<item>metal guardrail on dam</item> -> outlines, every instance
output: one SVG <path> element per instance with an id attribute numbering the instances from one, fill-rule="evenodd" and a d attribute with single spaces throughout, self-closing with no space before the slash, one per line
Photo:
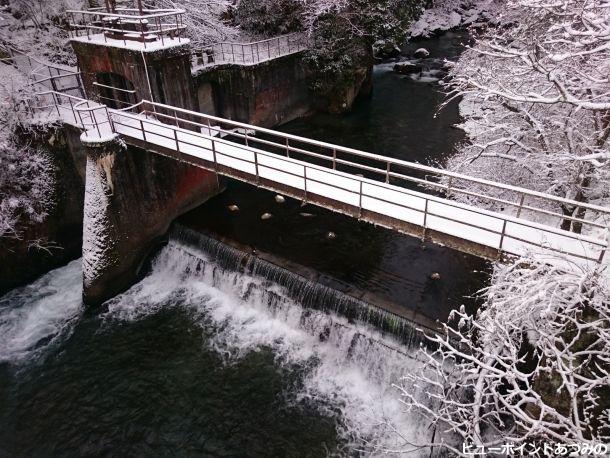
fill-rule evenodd
<path id="1" fill-rule="evenodd" d="M 44 91 L 49 90 L 68 95 L 84 98 L 84 93 L 80 78 L 80 73 L 77 68 L 64 65 L 55 64 L 38 59 L 9 46 L 0 46 L 0 49 L 6 57 L 0 58 L 0 62 L 11 65 L 27 76 L 35 91 Z"/>
<path id="2" fill-rule="evenodd" d="M 299 52 L 309 48 L 309 43 L 306 35 L 301 33 L 292 33 L 271 38 L 264 40 L 244 43 L 236 42 L 221 42 L 193 51 L 193 66 L 197 67 L 231 63 L 231 64 L 248 65 L 255 64 Z"/>
<path id="3" fill-rule="evenodd" d="M 122 41 L 125 45 L 128 41 L 142 42 L 144 49 L 149 42 L 160 41 L 163 45 L 166 39 L 179 39 L 186 29 L 183 20 L 185 9 L 151 9 L 117 8 L 112 12 L 107 12 L 100 8 L 93 8 L 86 10 L 69 10 L 65 12 L 69 20 L 71 38 L 86 37 L 89 41 L 100 36 L 105 43 L 114 40 Z"/>
<path id="4" fill-rule="evenodd" d="M 128 143 L 237 179 L 319 205 L 367 221 L 412 235 L 419 236 L 488 258 L 504 253 L 519 255 L 532 250 L 540 253 L 553 263 L 557 253 L 563 253 L 570 263 L 583 266 L 607 263 L 607 230 L 610 220 L 610 209 L 503 184 L 471 177 L 432 167 L 373 154 L 148 101 L 143 101 L 127 109 L 118 110 L 96 103 L 50 91 L 39 96 L 47 101 L 40 106 L 85 130 L 83 138 L 95 141 L 119 135 Z M 452 196 L 463 196 L 479 202 L 486 201 L 504 207 L 504 212 L 491 211 L 454 200 Z M 567 220 L 582 226 L 586 235 L 559 229 L 560 223 Z M 585 210 L 585 217 L 565 216 L 558 210 L 562 205 Z"/>

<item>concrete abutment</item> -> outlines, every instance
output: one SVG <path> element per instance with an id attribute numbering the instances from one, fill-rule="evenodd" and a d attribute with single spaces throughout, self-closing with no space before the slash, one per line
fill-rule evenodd
<path id="1" fill-rule="evenodd" d="M 219 183 L 214 173 L 124 144 L 119 138 L 103 143 L 87 143 L 86 185 L 84 211 L 83 250 L 84 300 L 87 305 L 97 305 L 130 287 L 138 278 L 141 265 L 163 237 L 172 221 L 181 214 L 201 204 L 220 191 Z"/>

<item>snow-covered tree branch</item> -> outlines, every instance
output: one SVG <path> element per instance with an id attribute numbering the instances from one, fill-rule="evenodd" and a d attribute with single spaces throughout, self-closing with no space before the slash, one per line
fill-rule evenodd
<path id="1" fill-rule="evenodd" d="M 29 106 L 34 90 L 25 76 L 9 65 L 0 64 L 0 237 L 20 237 L 24 226 L 31 223 L 40 223 L 45 219 L 52 205 L 53 185 L 53 165 L 47 153 L 31 147 L 16 138 L 16 132 L 27 130 L 33 116 Z M 35 242 L 40 245 L 40 241 Z"/>
<path id="2" fill-rule="evenodd" d="M 445 325 L 445 335 L 430 337 L 437 350 L 427 352 L 429 364 L 420 372 L 407 375 L 398 389 L 406 406 L 424 415 L 437 430 L 435 445 L 462 455 L 461 443 L 489 447 L 509 443 L 514 444 L 550 442 L 557 443 L 601 443 L 610 440 L 610 399 L 607 394 L 610 381 L 610 286 L 602 269 L 583 270 L 576 267 L 569 272 L 543 264 L 529 257 L 496 266 L 491 285 L 484 293 L 486 304 L 473 316 L 462 309 L 453 313 L 457 326 Z"/>
<path id="3" fill-rule="evenodd" d="M 175 8 L 179 8 L 184 9 L 187 13 L 184 17 L 184 22 L 187 28 L 186 32 L 194 47 L 199 47 L 222 41 L 234 40 L 238 35 L 239 30 L 231 24 L 227 17 L 228 11 L 232 8 L 233 2 L 226 0 L 151 0 L 144 2 L 147 7 L 168 9 Z"/>
<path id="4" fill-rule="evenodd" d="M 545 0 L 510 0 L 498 12 L 499 24 L 488 28 L 454 66 L 450 85 L 453 95 L 463 95 L 462 109 L 469 110 L 464 126 L 471 140 L 449 163 L 450 169 L 527 187 L 580 201 L 600 202 L 609 197 L 610 159 L 608 140 L 610 129 L 610 62 L 609 56 L 610 4 L 601 0 L 570 0 L 563 2 L 549 2 Z M 576 208 L 561 208 L 565 215 L 575 216 Z M 581 230 L 577 225 L 566 223 L 565 229 Z"/>
<path id="5" fill-rule="evenodd" d="M 54 0 L 50 2 L 46 0 L 12 0 L 6 10 L 0 13 L 3 20 L 4 27 L 0 28 L 0 43 L 43 57 L 52 62 L 71 65 L 75 63 L 75 58 L 68 41 L 64 12 L 69 9 L 85 9 L 89 3 L 85 0 Z"/>

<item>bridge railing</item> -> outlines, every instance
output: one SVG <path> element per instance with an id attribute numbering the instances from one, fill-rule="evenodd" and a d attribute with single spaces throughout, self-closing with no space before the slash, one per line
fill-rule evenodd
<path id="1" fill-rule="evenodd" d="M 8 46 L 1 46 L 3 52 L 7 57 L 0 59 L 4 63 L 13 66 L 29 78 L 35 90 L 43 92 L 48 90 L 67 94 L 78 97 L 84 97 L 84 92 L 80 78 L 80 73 L 76 68 L 50 63 L 34 57 Z"/>
<path id="2" fill-rule="evenodd" d="M 603 207 L 492 181 L 476 178 L 445 170 L 318 141 L 238 122 L 146 101 L 142 105 L 143 114 L 153 116 L 164 122 L 187 128 L 206 128 L 220 136 L 229 135 L 255 147 L 260 147 L 287 157 L 306 159 L 329 168 L 358 174 L 387 183 L 400 184 L 427 191 L 433 190 L 439 195 L 447 197 L 462 195 L 495 204 L 504 208 L 504 213 L 519 218 L 559 226 L 566 221 L 582 225 L 584 233 L 608 229 L 610 225 L 610 209 Z M 581 209 L 585 212 L 583 217 L 566 215 L 561 211 L 561 207 Z M 505 193 L 505 197 L 497 197 L 498 191 Z M 575 210 L 572 215 L 580 215 Z M 476 186 L 477 192 L 472 190 Z"/>
<path id="3" fill-rule="evenodd" d="M 247 43 L 227 42 L 221 42 L 193 51 L 193 66 L 205 66 L 226 63 L 233 63 L 245 65 L 258 63 L 304 50 L 310 46 L 306 35 L 302 33 L 293 33 L 274 37 L 269 39 Z"/>
<path id="4" fill-rule="evenodd" d="M 141 14 L 138 9 L 124 8 L 117 8 L 115 13 L 109 13 L 97 8 L 83 11 L 77 10 L 68 10 L 66 13 L 69 19 L 70 31 L 73 38 L 85 36 L 90 40 L 101 34 L 105 43 L 110 39 L 122 40 L 125 44 L 129 41 L 141 42 L 145 48 L 149 42 L 160 40 L 164 44 L 166 39 L 175 37 L 179 40 L 186 28 L 183 21 L 184 9 L 144 9 Z"/>
<path id="5" fill-rule="evenodd" d="M 600 233 L 589 236 L 564 230 L 548 224 L 530 220 L 535 211 L 520 214 L 499 213 L 447 199 L 448 184 L 441 182 L 443 177 L 465 180 L 510 190 L 526 197 L 513 203 L 516 209 L 530 207 L 547 215 L 549 210 L 534 207 L 527 199 L 583 205 L 587 210 L 585 217 L 594 212 L 607 222 L 610 209 L 568 200 L 523 189 L 469 177 L 433 168 L 278 132 L 157 103 L 145 101 L 123 110 L 108 109 L 101 104 L 75 106 L 64 99 L 53 98 L 62 102 L 57 108 L 57 114 L 72 111 L 72 118 L 79 118 L 79 108 L 96 112 L 78 120 L 92 140 L 109 135 L 119 134 L 125 138 L 143 141 L 146 148 L 161 147 L 178 159 L 199 164 L 218 173 L 292 195 L 374 223 L 400 229 L 405 222 L 421 229 L 422 238 L 430 230 L 446 234 L 503 252 L 522 254 L 535 247 L 550 255 L 549 262 L 566 263 L 552 253 L 562 253 L 568 256 L 570 263 L 602 263 L 608 247 L 607 235 Z M 588 218 L 573 218 L 583 224 L 599 229 L 602 223 Z M 415 235 L 410 228 L 407 233 Z"/>

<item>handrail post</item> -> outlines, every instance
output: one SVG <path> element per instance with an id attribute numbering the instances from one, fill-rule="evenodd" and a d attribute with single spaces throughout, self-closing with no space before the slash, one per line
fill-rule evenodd
<path id="1" fill-rule="evenodd" d="M 386 181 L 385 179 L 386 184 L 389 184 L 390 174 L 390 169 L 391 165 L 390 161 L 387 161 L 386 172 Z"/>
<path id="2" fill-rule="evenodd" d="M 177 134 L 177 130 L 176 129 L 172 129 L 174 133 L 174 138 L 176 145 L 176 149 L 179 154 L 180 152 L 179 143 Z"/>
<path id="3" fill-rule="evenodd" d="M 362 217 L 362 207 L 363 187 L 363 181 L 361 180 L 359 180 L 359 206 L 358 219 L 361 219 Z"/>
<path id="4" fill-rule="evenodd" d="M 255 149 L 254 151 L 255 166 L 256 178 L 256 182 L 258 187 L 260 183 L 259 167 L 258 162 L 258 155 Z"/>
<path id="5" fill-rule="evenodd" d="M 303 169 L 304 173 L 303 172 L 304 182 L 304 202 L 306 203 L 308 199 L 307 192 L 307 178 L 306 169 L 306 165 L 303 165 Z"/>
<path id="6" fill-rule="evenodd" d="M 71 109 L 73 117 L 75 122 L 77 122 L 76 114 L 75 113 L 73 104 L 72 99 L 71 97 L 68 97 L 68 99 Z"/>
<path id="7" fill-rule="evenodd" d="M 446 189 L 446 197 L 449 198 L 451 193 L 451 187 L 453 179 L 453 176 L 450 176 L 448 182 Z"/>
<path id="8" fill-rule="evenodd" d="M 100 129 L 98 121 L 96 116 L 95 109 L 93 109 L 91 113 L 92 113 L 93 121 L 96 127 L 97 132 L 100 139 L 102 138 Z"/>
<path id="9" fill-rule="evenodd" d="M 144 125 L 142 119 L 140 119 L 140 126 L 142 133 L 143 137 L 143 141 L 146 142 L 147 142 L 145 131 L 144 129 Z"/>
<path id="10" fill-rule="evenodd" d="M 156 17 L 157 27 L 158 25 L 157 37 L 161 37 L 162 44 L 164 47 L 164 38 L 163 25 L 160 17 Z"/>
<path id="11" fill-rule="evenodd" d="M 336 148 L 333 148 L 333 163 L 332 161 L 333 166 L 333 170 L 336 170 L 336 166 L 337 154 Z"/>
<path id="12" fill-rule="evenodd" d="M 521 196 L 518 209 L 517 212 L 516 217 L 519 218 L 521 213 L 524 202 L 525 197 L 525 193 L 521 193 Z"/>
<path id="13" fill-rule="evenodd" d="M 78 111 L 77 111 L 80 122 L 80 123 L 83 127 L 85 134 L 86 138 L 88 136 L 87 131 L 87 130 L 82 119 L 82 115 L 80 110 Z"/>
<path id="14" fill-rule="evenodd" d="M 58 116 L 58 117 L 62 117 L 61 116 L 59 109 L 58 103 L 56 97 L 57 96 L 55 92 L 52 93 L 53 99 Z"/>
<path id="15" fill-rule="evenodd" d="M 215 140 L 213 139 L 211 139 L 212 149 L 214 165 L 215 171 L 218 176 L 218 166 L 216 150 L 215 144 Z"/>
<path id="16" fill-rule="evenodd" d="M 290 138 L 286 137 L 286 149 L 287 157 L 290 158 L 290 152 L 289 139 Z"/>
<path id="17" fill-rule="evenodd" d="M 124 24 L 120 17 L 119 16 L 118 22 L 120 23 L 121 29 L 121 34 L 123 38 L 124 44 L 126 47 L 126 33 L 124 28 Z"/>
<path id="18" fill-rule="evenodd" d="M 112 133 L 116 133 L 115 127 L 109 111 L 107 106 L 104 106 L 110 129 Z"/>
<path id="19" fill-rule="evenodd" d="M 249 146 L 248 141 L 248 132 L 246 128 L 244 128 L 244 133 L 245 145 L 248 146 Z"/>
<path id="20" fill-rule="evenodd" d="M 427 223 L 428 209 L 429 199 L 425 198 L 424 214 L 423 225 L 422 238 L 422 242 L 425 242 L 427 230 Z"/>
<path id="21" fill-rule="evenodd" d="M 499 246 L 499 251 L 501 254 L 503 247 L 503 242 L 505 237 L 505 233 L 507 224 L 507 220 L 505 218 L 503 221 L 503 225 L 501 235 Z"/>

